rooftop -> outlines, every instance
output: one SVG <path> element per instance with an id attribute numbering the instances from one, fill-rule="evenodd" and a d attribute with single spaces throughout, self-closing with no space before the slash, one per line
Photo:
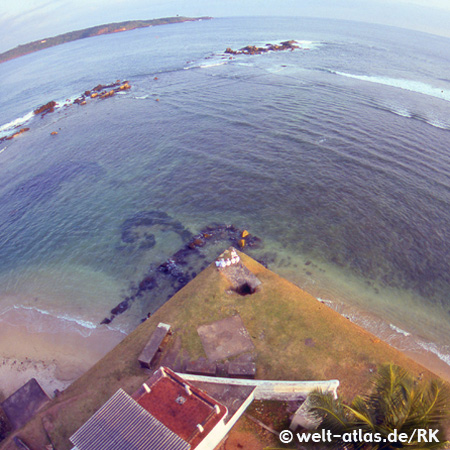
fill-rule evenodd
<path id="1" fill-rule="evenodd" d="M 133 394 L 133 398 L 147 411 L 154 417 L 182 439 L 195 448 L 203 439 L 221 420 L 227 416 L 227 408 L 222 404 L 216 401 L 205 392 L 185 381 L 168 368 L 160 368 L 138 391 Z"/>
<path id="2" fill-rule="evenodd" d="M 112 450 L 125 449 L 146 450 L 150 449 L 155 450 L 188 450 L 192 447 L 164 425 L 138 404 L 120 388 L 87 422 L 70 437 L 71 442 L 76 446 L 77 450 Z"/>

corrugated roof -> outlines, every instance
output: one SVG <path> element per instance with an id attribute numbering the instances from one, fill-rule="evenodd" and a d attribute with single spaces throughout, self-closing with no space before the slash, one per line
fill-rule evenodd
<path id="1" fill-rule="evenodd" d="M 170 450 L 189 450 L 191 445 L 179 437 L 142 407 L 120 388 L 109 401 L 104 405 L 69 439 L 79 450 Z"/>

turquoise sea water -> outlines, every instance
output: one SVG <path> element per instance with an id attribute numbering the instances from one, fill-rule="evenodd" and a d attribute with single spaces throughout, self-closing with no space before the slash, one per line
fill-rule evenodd
<path id="1" fill-rule="evenodd" d="M 383 325 L 394 341 L 407 336 L 409 349 L 427 348 L 450 364 L 449 242 L 450 164 L 450 41 L 444 38 L 392 28 L 335 21 L 304 19 L 232 18 L 157 27 L 82 40 L 32 54 L 0 65 L 0 131 L 8 135 L 14 126 L 29 126 L 31 131 L 0 145 L 0 319 L 12 309 L 37 312 L 31 330 L 39 328 L 39 314 L 53 314 L 57 330 L 77 321 L 87 334 L 148 274 L 186 243 L 186 239 L 165 224 L 154 224 L 138 231 L 154 234 L 156 245 L 150 249 L 123 241 L 123 224 L 139 212 L 160 211 L 194 234 L 210 223 L 234 224 L 262 238 L 263 247 L 248 252 L 321 299 L 371 313 L 373 318 L 362 323 L 376 333 Z M 147 312 L 165 302 L 167 292 L 161 287 L 135 301 L 132 308 L 108 326 L 130 331 Z M 104 101 L 91 101 L 85 106 L 63 106 L 86 90 L 118 79 L 128 79 L 133 89 Z M 229 58 L 223 50 L 290 39 L 299 40 L 302 50 Z M 62 107 L 43 118 L 33 117 L 29 112 L 53 99 Z M 216 256 L 219 249 L 212 247 L 197 269 Z"/>

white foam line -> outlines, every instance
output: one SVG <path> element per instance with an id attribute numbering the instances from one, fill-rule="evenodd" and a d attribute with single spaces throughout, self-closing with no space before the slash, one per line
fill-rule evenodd
<path id="1" fill-rule="evenodd" d="M 7 147 L 4 147 L 1 151 L 0 149 L 0 154 L 4 151 L 5 151 Z"/>
<path id="2" fill-rule="evenodd" d="M 443 362 L 450 366 L 450 354 L 446 354 L 439 350 L 436 344 L 429 342 L 428 343 L 423 341 L 417 341 L 417 342 L 420 347 L 428 352 L 431 352 L 438 356 Z"/>
<path id="3" fill-rule="evenodd" d="M 418 81 L 385 77 L 358 75 L 338 71 L 328 70 L 332 73 L 342 76 L 359 80 L 393 87 L 438 98 L 446 101 L 450 101 L 450 91 L 435 87 L 425 83 Z"/>
<path id="4" fill-rule="evenodd" d="M 412 334 L 390 323 L 389 326 L 391 329 L 397 333 L 401 334 L 406 337 L 411 335 Z"/>
<path id="5" fill-rule="evenodd" d="M 222 62 L 209 64 L 201 65 L 200 64 L 199 68 L 208 68 L 220 66 L 228 63 L 225 61 Z"/>
<path id="6" fill-rule="evenodd" d="M 54 314 L 46 310 L 34 307 L 21 305 L 15 305 L 0 312 L 0 316 L 1 316 L 12 310 L 21 310 L 33 311 L 37 312 L 43 315 L 55 317 L 56 319 L 69 322 L 80 326 L 86 329 L 91 330 L 97 329 L 98 325 L 90 321 L 79 319 L 65 315 Z M 111 331 L 118 332 L 128 336 L 128 332 L 124 330 L 119 327 L 115 327 L 110 325 L 106 325 L 106 328 Z M 77 331 L 84 336 L 86 336 L 81 329 Z M 90 330 L 87 335 L 87 337 L 90 333 Z"/>
<path id="7" fill-rule="evenodd" d="M 30 120 L 34 115 L 34 114 L 33 110 L 22 117 L 14 119 L 14 120 L 8 123 L 1 126 L 0 127 L 0 133 L 6 132 L 16 128 Z"/>
<path id="8" fill-rule="evenodd" d="M 92 322 L 80 319 L 76 319 L 76 318 L 65 315 L 61 315 L 53 314 L 46 310 L 34 307 L 27 306 L 21 305 L 19 306 L 15 304 L 12 308 L 8 308 L 1 312 L 0 315 L 4 315 L 5 314 L 12 309 L 18 310 L 22 309 L 24 310 L 35 311 L 43 315 L 53 316 L 58 319 L 70 322 L 75 323 L 85 328 L 92 329 L 97 328 L 97 325 Z"/>

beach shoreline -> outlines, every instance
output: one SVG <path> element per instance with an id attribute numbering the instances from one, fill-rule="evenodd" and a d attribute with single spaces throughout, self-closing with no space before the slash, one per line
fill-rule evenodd
<path id="1" fill-rule="evenodd" d="M 0 331 L 0 399 L 5 399 L 32 378 L 37 380 L 44 390 L 52 399 L 58 391 L 63 391 L 87 371 L 127 336 L 125 333 L 102 326 L 88 330 L 81 325 L 72 323 L 65 329 L 61 327 L 58 331 L 43 331 L 55 319 L 49 316 L 41 318 L 44 322 L 38 327 L 41 331 L 31 331 L 23 320 L 21 309 L 13 309 L 2 315 Z M 411 339 L 409 333 L 403 334 L 393 330 L 389 333 L 388 322 L 374 316 L 367 320 L 371 313 L 356 310 L 350 306 L 319 299 L 317 300 L 373 335 L 374 342 L 383 341 L 443 379 L 450 382 L 450 366 L 430 350 L 411 349 L 407 340 Z M 369 322 L 373 324 L 377 321 L 385 326 L 377 326 L 378 334 L 363 325 Z"/>
<path id="2" fill-rule="evenodd" d="M 412 360 L 406 353 L 397 350 L 291 282 L 271 271 L 243 253 L 238 253 L 243 263 L 262 283 L 262 287 L 250 296 L 242 296 L 232 291 L 226 278 L 211 264 L 152 315 L 74 382 L 46 409 L 38 413 L 21 431 L 25 440 L 44 444 L 50 438 L 58 448 L 70 450 L 69 436 L 119 388 L 132 393 L 148 378 L 148 371 L 142 370 L 137 362 L 137 358 L 159 322 L 170 323 L 173 329 L 173 336 L 163 350 L 155 366 L 177 360 L 180 365 L 204 357 L 204 347 L 198 335 L 198 326 L 215 319 L 220 320 L 238 314 L 252 339 L 255 348 L 254 355 L 258 379 L 287 380 L 323 380 L 336 379 L 340 381 L 339 393 L 347 399 L 368 391 L 374 373 L 379 366 L 389 362 L 403 367 L 416 377 L 430 380 L 438 376 L 430 371 L 432 362 Z M 75 376 L 74 366 L 82 372 L 82 362 L 73 360 L 58 361 L 57 351 L 61 350 L 64 343 L 52 338 L 51 345 L 39 343 L 46 336 L 33 336 L 35 351 L 46 348 L 64 373 L 60 380 L 66 375 Z M 82 336 L 86 343 L 91 339 L 90 356 L 94 355 L 94 344 L 103 352 L 107 349 L 99 344 L 102 336 L 111 347 L 111 336 L 98 334 L 94 331 L 88 336 Z M 80 346 L 81 341 L 74 339 L 71 352 L 65 350 L 63 354 L 70 357 L 82 355 L 87 357 Z M 16 337 L 25 342 L 16 326 Z M 42 423 L 44 419 L 49 426 L 43 432 Z"/>
<path id="3" fill-rule="evenodd" d="M 30 331 L 22 319 L 20 310 L 13 309 L 3 314 L 0 329 L 0 398 L 6 398 L 32 378 L 36 378 L 42 387 L 50 397 L 54 396 L 56 390 L 61 391 L 65 389 L 88 370 L 125 337 L 124 333 L 103 326 L 88 330 L 75 322 L 65 327 L 56 327 L 51 323 L 58 319 L 50 316 L 41 317 L 42 323 L 40 327 L 42 331 Z"/>

